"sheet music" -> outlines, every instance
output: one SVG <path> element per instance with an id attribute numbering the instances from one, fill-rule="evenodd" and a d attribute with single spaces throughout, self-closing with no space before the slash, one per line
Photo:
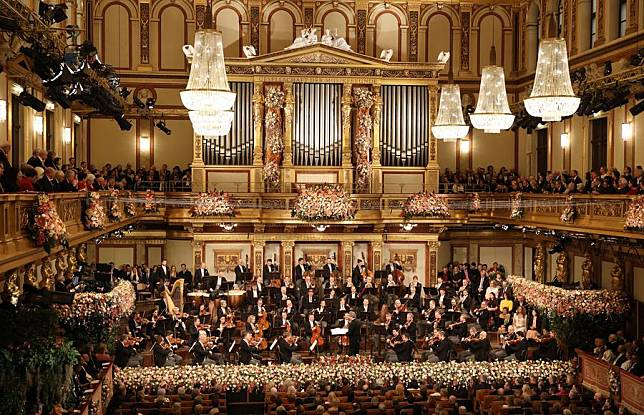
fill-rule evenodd
<path id="1" fill-rule="evenodd" d="M 348 328 L 332 328 L 331 331 L 330 330 L 332 336 L 342 335 L 346 335 L 348 332 Z"/>

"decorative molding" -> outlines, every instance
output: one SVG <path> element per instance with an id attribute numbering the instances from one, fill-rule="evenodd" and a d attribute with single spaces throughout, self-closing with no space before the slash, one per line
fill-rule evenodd
<path id="1" fill-rule="evenodd" d="M 308 7 L 304 9 L 304 23 L 306 27 L 312 27 L 314 24 L 314 9 Z"/>
<path id="2" fill-rule="evenodd" d="M 628 0 L 628 8 L 629 12 L 628 19 L 628 23 L 626 31 L 626 34 L 634 33 L 638 31 L 638 12 L 639 4 L 638 6 L 639 0 Z"/>
<path id="3" fill-rule="evenodd" d="M 591 45 L 591 47 L 595 47 L 604 44 L 606 39 L 605 32 L 605 10 L 606 4 L 605 0 L 597 0 L 597 20 L 596 18 L 597 26 L 597 35 L 596 40 L 594 45 Z"/>
<path id="4" fill-rule="evenodd" d="M 570 30 L 570 50 L 569 54 L 572 56 L 576 55 L 578 50 L 577 39 L 577 26 L 576 22 L 577 18 L 577 0 L 571 0 L 571 16 L 570 23 L 571 21 Z"/>
<path id="5" fill-rule="evenodd" d="M 470 71 L 470 17 L 471 15 L 469 11 L 461 11 L 461 56 L 460 63 L 462 71 Z"/>
<path id="6" fill-rule="evenodd" d="M 205 5 L 196 5 L 195 8 L 196 23 L 197 29 L 198 30 L 202 29 L 204 25 L 205 19 L 205 13 L 206 13 L 205 9 Z"/>
<path id="7" fill-rule="evenodd" d="M 366 39 L 367 17 L 367 10 L 357 10 L 357 49 L 358 53 L 362 54 L 366 54 Z"/>
<path id="8" fill-rule="evenodd" d="M 149 30 L 150 12 L 150 4 L 141 2 L 139 6 L 140 8 L 139 14 L 140 16 L 140 56 L 141 64 L 149 64 L 150 42 Z"/>
<path id="9" fill-rule="evenodd" d="M 414 10 L 409 12 L 409 41 L 408 60 L 414 62 L 418 61 L 418 28 L 419 12 Z"/>
<path id="10" fill-rule="evenodd" d="M 250 37 L 250 43 L 255 49 L 259 54 L 260 50 L 260 8 L 257 6 L 250 6 L 250 26 L 251 30 Z"/>

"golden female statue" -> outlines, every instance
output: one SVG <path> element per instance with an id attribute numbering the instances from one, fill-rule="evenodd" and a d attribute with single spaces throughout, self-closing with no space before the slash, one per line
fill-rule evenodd
<path id="1" fill-rule="evenodd" d="M 57 254 L 55 261 L 56 274 L 57 276 L 64 275 L 65 275 L 68 268 L 65 258 L 62 251 Z"/>
<path id="2" fill-rule="evenodd" d="M 541 283 L 545 283 L 545 251 L 544 247 L 542 243 L 538 243 L 536 249 L 534 261 L 534 266 L 535 280 Z"/>
<path id="3" fill-rule="evenodd" d="M 66 279 L 69 280 L 73 278 L 74 273 L 78 270 L 76 257 L 77 253 L 76 254 L 77 249 L 75 247 L 71 247 L 68 251 L 67 258 L 67 266 Z"/>
<path id="4" fill-rule="evenodd" d="M 35 272 L 35 268 L 34 264 L 27 264 L 23 269 L 24 274 L 23 281 L 33 286 L 33 287 L 37 287 L 37 278 Z"/>
<path id="5" fill-rule="evenodd" d="M 592 285 L 592 282 L 594 274 L 594 267 L 591 256 L 588 252 L 585 256 L 585 259 L 582 265 L 582 270 L 581 289 L 591 289 Z"/>
<path id="6" fill-rule="evenodd" d="M 49 257 L 45 257 L 42 261 L 41 270 L 40 269 L 41 277 L 40 288 L 48 290 L 53 290 L 54 284 L 54 272 L 51 266 L 51 263 Z"/>
<path id="7" fill-rule="evenodd" d="M 5 283 L 5 290 L 10 296 L 12 304 L 17 304 L 18 299 L 20 295 L 20 290 L 18 278 L 18 271 L 15 269 L 6 274 L 7 279 Z"/>
<path id="8" fill-rule="evenodd" d="M 611 290 L 622 291 L 623 289 L 623 270 L 619 263 L 616 263 L 611 271 Z"/>
<path id="9" fill-rule="evenodd" d="M 78 250 L 77 258 L 79 263 L 87 263 L 87 243 L 83 243 L 79 245 Z"/>
<path id="10" fill-rule="evenodd" d="M 557 266 L 555 274 L 556 279 L 560 282 L 564 283 L 568 283 L 568 277 L 569 273 L 568 268 L 568 256 L 566 252 L 562 251 L 557 258 L 556 262 Z"/>

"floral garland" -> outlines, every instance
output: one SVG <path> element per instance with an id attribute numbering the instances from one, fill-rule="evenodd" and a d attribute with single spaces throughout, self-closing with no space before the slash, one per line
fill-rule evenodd
<path id="1" fill-rule="evenodd" d="M 407 220 L 408 220 L 414 217 L 439 217 L 444 218 L 449 216 L 449 208 L 444 198 L 433 193 L 423 192 L 410 195 L 404 203 L 402 209 L 402 216 Z"/>
<path id="2" fill-rule="evenodd" d="M 573 198 L 571 194 L 567 199 L 566 207 L 564 209 L 560 217 L 560 220 L 565 223 L 573 223 L 577 215 L 577 210 L 573 202 Z"/>
<path id="3" fill-rule="evenodd" d="M 443 387 L 451 386 L 453 381 L 466 387 L 470 381 L 476 381 L 480 375 L 485 375 L 490 383 L 502 383 L 510 379 L 525 381 L 534 376 L 538 381 L 545 380 L 550 376 L 558 379 L 575 372 L 572 362 L 558 361 L 525 361 L 469 362 L 465 363 L 447 362 L 377 363 L 358 361 L 334 363 L 321 361 L 306 365 L 285 364 L 268 366 L 246 365 L 223 365 L 126 368 L 115 374 L 115 382 L 124 384 L 129 392 L 149 387 L 182 387 L 191 388 L 196 384 L 213 384 L 220 385 L 227 390 L 234 390 L 246 387 L 264 386 L 270 383 L 278 387 L 287 382 L 292 382 L 299 386 L 309 382 L 338 385 L 346 379 L 354 386 L 363 381 L 383 385 L 398 379 L 405 383 L 430 381 Z"/>
<path id="4" fill-rule="evenodd" d="M 103 229 L 107 220 L 107 217 L 103 205 L 100 201 L 100 194 L 97 192 L 89 192 L 87 197 L 85 213 L 85 220 L 84 222 L 86 229 L 91 230 Z"/>
<path id="5" fill-rule="evenodd" d="M 369 111 L 374 103 L 373 92 L 366 88 L 357 88 L 354 92 L 354 102 L 357 108 L 357 113 L 356 117 L 357 127 L 354 144 L 355 148 L 356 170 L 356 179 L 355 183 L 357 192 L 364 192 L 369 190 L 372 167 L 370 161 L 371 142 L 372 118 Z"/>
<path id="6" fill-rule="evenodd" d="M 632 200 L 629 204 L 628 208 L 625 215 L 625 230 L 631 231 L 644 232 L 644 196 L 638 196 Z"/>
<path id="7" fill-rule="evenodd" d="M 111 291 L 106 293 L 86 292 L 75 294 L 72 305 L 53 305 L 54 309 L 58 312 L 61 322 L 69 326 L 82 326 L 92 319 L 97 318 L 102 322 L 111 327 L 120 322 L 121 318 L 129 316 L 134 310 L 135 306 L 135 292 L 131 282 L 124 280 L 119 280 Z"/>
<path id="8" fill-rule="evenodd" d="M 522 203 L 522 192 L 517 192 L 512 195 L 511 204 L 511 216 L 510 214 L 511 219 L 522 219 L 524 211 Z"/>
<path id="9" fill-rule="evenodd" d="M 264 121 L 266 132 L 266 151 L 265 164 L 263 170 L 263 178 L 269 190 L 274 191 L 279 190 L 280 184 L 280 171 L 279 169 L 284 148 L 281 110 L 284 106 L 284 93 L 278 86 L 272 86 L 267 88 L 264 102 L 266 110 Z"/>
<path id="10" fill-rule="evenodd" d="M 127 198 L 127 202 L 125 202 L 125 212 L 128 217 L 136 216 L 137 212 L 137 207 L 136 203 L 133 198 L 133 195 L 131 191 L 128 191 L 126 196 Z"/>
<path id="11" fill-rule="evenodd" d="M 335 184 L 323 184 L 321 185 L 310 185 L 301 189 L 291 213 L 291 217 L 296 217 L 300 220 L 314 222 L 325 220 L 343 221 L 354 219 L 357 209 L 355 203 L 341 185 Z"/>
<path id="12" fill-rule="evenodd" d="M 598 315 L 625 315 L 629 309 L 629 302 L 620 291 L 612 290 L 568 290 L 553 286 L 546 285 L 517 276 L 507 276 L 508 280 L 512 286 L 515 296 L 523 295 L 528 303 L 538 308 L 554 312 L 561 317 L 572 318 L 579 314 Z"/>
<path id="13" fill-rule="evenodd" d="M 479 194 L 477 193 L 472 193 L 470 203 L 469 211 L 472 212 L 479 212 L 481 203 Z"/>
<path id="14" fill-rule="evenodd" d="M 215 191 L 208 193 L 200 193 L 194 205 L 191 209 L 192 216 L 222 216 L 235 217 L 235 212 L 234 208 L 235 204 L 231 195 L 222 191 L 220 192 Z"/>
<path id="15" fill-rule="evenodd" d="M 157 205 L 155 199 L 154 191 L 148 189 L 145 194 L 144 211 L 147 213 L 153 213 L 158 211 Z"/>
<path id="16" fill-rule="evenodd" d="M 119 191 L 115 189 L 111 192 L 110 196 L 112 199 L 112 204 L 110 208 L 110 218 L 113 222 L 117 222 L 121 221 L 124 217 L 125 213 L 124 214 L 123 203 L 118 200 Z"/>
<path id="17" fill-rule="evenodd" d="M 32 238 L 37 246 L 42 246 L 48 254 L 52 248 L 59 244 L 67 249 L 68 245 L 66 226 L 58 214 L 55 205 L 46 194 L 38 194 L 36 202 L 29 214 L 28 229 Z"/>

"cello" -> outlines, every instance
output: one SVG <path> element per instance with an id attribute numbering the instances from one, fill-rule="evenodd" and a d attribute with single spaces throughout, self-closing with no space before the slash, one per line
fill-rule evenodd
<path id="1" fill-rule="evenodd" d="M 316 325 L 312 330 L 311 338 L 310 343 L 312 347 L 315 343 L 318 346 L 322 346 L 324 343 L 324 338 L 321 334 L 321 328 L 318 322 Z"/>

